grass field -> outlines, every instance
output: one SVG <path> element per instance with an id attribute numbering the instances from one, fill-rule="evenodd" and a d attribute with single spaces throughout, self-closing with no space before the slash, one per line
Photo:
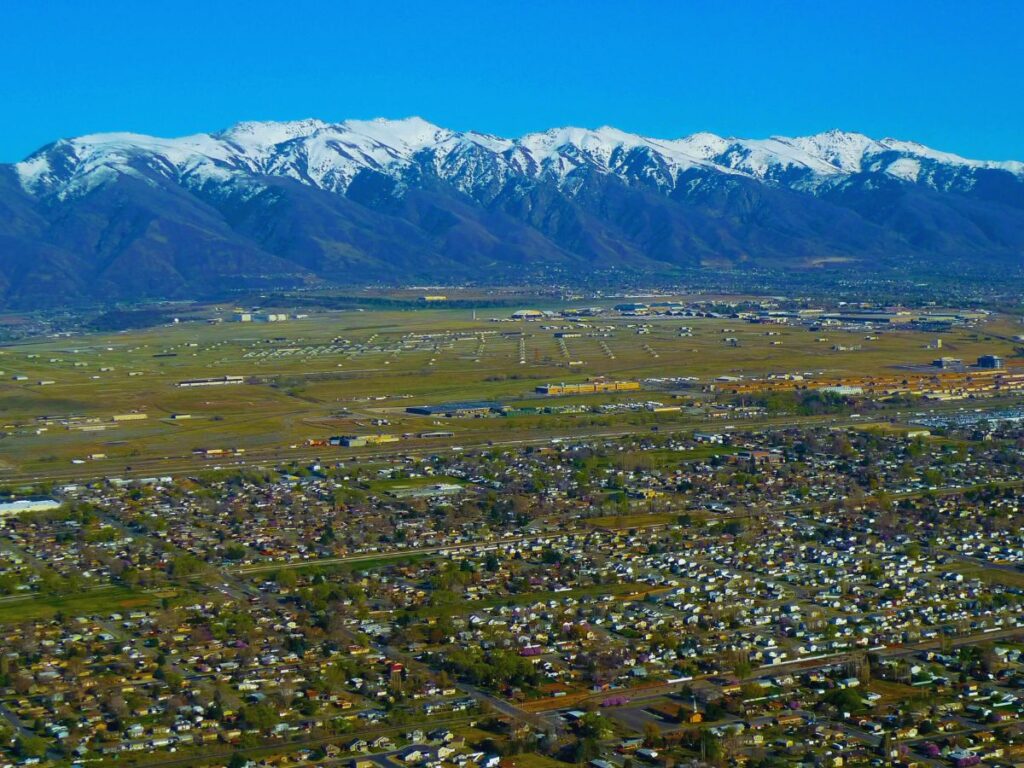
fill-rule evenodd
<path id="1" fill-rule="evenodd" d="M 463 485 L 465 481 L 460 479 L 446 476 L 432 476 L 428 477 L 400 478 L 375 480 L 368 483 L 369 489 L 374 492 L 395 495 L 405 495 L 405 492 L 413 492 L 429 488 L 436 485 Z"/>
<path id="2" fill-rule="evenodd" d="M 627 530 L 633 528 L 648 527 L 668 524 L 675 521 L 680 515 L 651 513 L 640 513 L 625 515 L 613 515 L 587 518 L 584 522 L 594 527 L 612 530 Z"/>
<path id="3" fill-rule="evenodd" d="M 176 593 L 172 591 L 154 592 L 135 591 L 125 588 L 111 586 L 91 590 L 85 593 L 58 597 L 36 595 L 23 599 L 0 601 L 0 624 L 16 623 L 22 621 L 51 618 L 59 613 L 73 616 L 100 615 L 108 615 L 114 612 L 150 608 L 160 604 L 164 598 L 173 598 Z"/>
<path id="4" fill-rule="evenodd" d="M 892 370 L 892 365 L 928 363 L 938 353 L 926 348 L 935 336 L 906 330 L 869 333 L 778 327 L 751 325 L 735 319 L 604 317 L 574 331 L 601 335 L 556 340 L 554 328 L 574 327 L 573 321 L 491 322 L 487 311 L 474 321 L 469 310 L 429 309 L 400 311 L 334 311 L 274 324 L 188 322 L 138 331 L 39 340 L 0 348 L 0 448 L 0 483 L 5 472 L 46 475 L 77 462 L 95 463 L 95 474 L 116 474 L 136 461 L 188 456 L 197 448 L 240 448 L 250 451 L 276 451 L 343 433 L 453 431 L 455 441 L 586 425 L 670 422 L 681 417 L 672 414 L 570 415 L 522 415 L 511 418 L 455 419 L 408 415 L 403 409 L 412 404 L 488 399 L 536 407 L 667 399 L 667 393 L 654 391 L 575 398 L 546 398 L 532 394 L 536 385 L 599 376 L 621 379 L 692 376 L 706 382 L 721 375 L 815 372 L 829 377 Z M 984 328 L 944 333 L 942 353 L 970 360 L 982 353 L 1012 355 L 1012 342 L 996 338 L 1017 332 L 1010 321 L 996 319 Z M 241 375 L 251 384 L 181 389 L 181 379 Z M 145 420 L 112 421 L 114 415 L 145 414 Z M 79 417 L 72 427 L 40 419 Z M 835 347 L 861 347 L 855 351 L 835 351 Z M 680 336 L 683 327 L 692 329 L 692 336 Z"/>
<path id="5" fill-rule="evenodd" d="M 1016 587 L 1024 587 L 1024 572 L 994 567 L 969 567 L 956 569 L 967 578 L 978 578 L 987 583 Z"/>

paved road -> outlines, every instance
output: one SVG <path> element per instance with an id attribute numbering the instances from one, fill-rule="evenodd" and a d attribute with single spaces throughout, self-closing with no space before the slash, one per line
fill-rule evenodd
<path id="1" fill-rule="evenodd" d="M 12 711 L 2 702 L 0 702 L 0 716 L 7 721 L 14 730 L 16 736 L 31 736 L 35 734 L 18 718 L 16 714 Z"/>

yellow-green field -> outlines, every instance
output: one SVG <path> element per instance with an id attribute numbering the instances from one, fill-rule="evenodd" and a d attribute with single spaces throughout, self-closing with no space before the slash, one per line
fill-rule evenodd
<path id="1" fill-rule="evenodd" d="M 197 447 L 272 451 L 344 433 L 413 433 L 432 430 L 455 431 L 455 440 L 531 432 L 576 418 L 606 424 L 592 416 L 519 416 L 507 419 L 453 419 L 409 416 L 403 412 L 408 405 L 457 400 L 497 399 L 509 404 L 537 406 L 667 399 L 665 392 L 636 392 L 610 396 L 545 398 L 531 394 L 536 385 L 604 375 L 611 378 L 694 377 L 705 383 L 717 376 L 817 372 L 830 377 L 886 371 L 899 364 L 924 364 L 940 354 L 971 360 L 982 353 L 1012 354 L 1012 343 L 988 334 L 1009 338 L 1016 331 L 1009 320 L 996 319 L 981 328 L 944 333 L 941 353 L 926 347 L 936 336 L 907 330 L 879 332 L 822 330 L 755 325 L 732 319 L 601 317 L 581 324 L 564 318 L 529 322 L 491 322 L 489 317 L 508 317 L 508 310 L 482 310 L 474 321 L 469 310 L 325 311 L 282 323 L 184 323 L 138 331 L 41 340 L 0 348 L 0 476 L 57 475 L 74 461 L 95 464 L 95 474 L 114 474 L 139 461 L 188 456 Z M 240 375 L 259 383 L 185 389 L 175 385 L 182 379 Z M 70 416 L 86 420 L 71 427 L 39 418 Z M 114 415 L 146 413 L 146 420 L 113 422 Z M 578 338 L 555 339 L 555 329 L 584 335 Z M 171 420 L 172 414 L 188 414 L 189 419 Z M 834 347 L 860 347 L 852 351 L 837 351 Z"/>

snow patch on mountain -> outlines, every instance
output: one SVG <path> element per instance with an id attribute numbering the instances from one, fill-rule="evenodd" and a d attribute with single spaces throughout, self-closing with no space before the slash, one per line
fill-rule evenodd
<path id="1" fill-rule="evenodd" d="M 905 157 L 897 160 L 890 164 L 884 171 L 890 175 L 908 182 L 917 182 L 921 172 L 921 161 L 915 158 Z"/>

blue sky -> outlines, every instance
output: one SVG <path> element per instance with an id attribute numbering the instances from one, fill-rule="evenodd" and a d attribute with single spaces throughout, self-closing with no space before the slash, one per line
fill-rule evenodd
<path id="1" fill-rule="evenodd" d="M 108 130 L 126 130 L 170 136 L 217 129 L 248 119 L 401 117 L 416 114 L 450 128 L 480 130 L 510 136 L 561 125 L 612 126 L 652 136 L 675 137 L 701 130 L 744 137 L 805 134 L 836 128 L 921 141 L 937 148 L 984 159 L 1024 159 L 1024 49 L 1018 36 L 1024 25 L 1024 2 L 788 0 L 576 0 L 348 2 L 344 0 L 133 0 L 3 0 L 0 6 L 0 162 L 14 161 L 58 137 Z"/>

